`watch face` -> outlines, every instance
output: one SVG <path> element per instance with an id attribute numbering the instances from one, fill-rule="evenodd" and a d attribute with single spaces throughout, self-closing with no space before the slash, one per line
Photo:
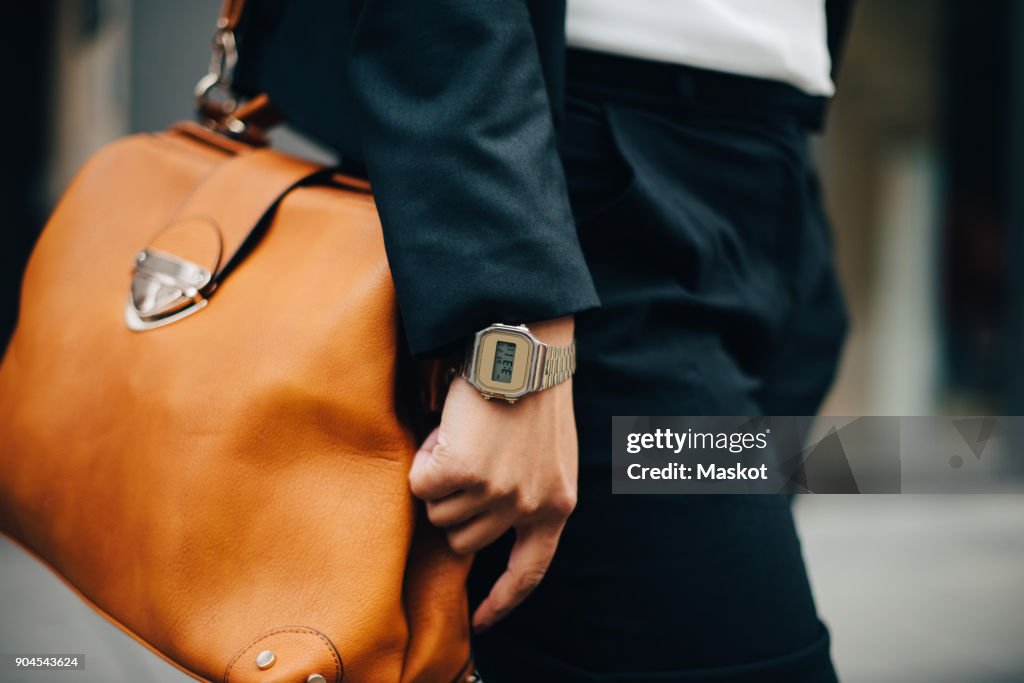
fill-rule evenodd
<path id="1" fill-rule="evenodd" d="M 534 342 L 527 334 L 511 329 L 491 328 L 481 333 L 477 347 L 474 378 L 479 389 L 499 395 L 507 396 L 525 393 L 528 389 L 530 370 L 534 361 Z"/>
<path id="2" fill-rule="evenodd" d="M 495 351 L 495 356 L 491 376 L 491 381 L 502 383 L 512 383 L 512 378 L 513 370 L 515 366 L 516 346 L 514 342 L 498 340 L 496 344 Z"/>

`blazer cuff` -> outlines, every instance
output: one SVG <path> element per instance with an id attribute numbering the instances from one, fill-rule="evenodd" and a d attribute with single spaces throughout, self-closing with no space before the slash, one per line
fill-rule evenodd
<path id="1" fill-rule="evenodd" d="M 600 303 L 589 273 L 581 262 L 558 271 L 503 272 L 492 265 L 476 272 L 457 274 L 444 280 L 441 286 L 428 287 L 407 296 L 399 295 L 399 304 L 406 336 L 411 353 L 418 358 L 438 357 L 463 348 L 476 332 L 494 323 L 519 324 L 541 321 L 577 314 L 596 308 Z"/>

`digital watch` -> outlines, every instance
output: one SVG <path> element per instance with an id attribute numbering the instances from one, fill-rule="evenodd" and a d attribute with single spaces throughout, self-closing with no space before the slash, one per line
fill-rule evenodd
<path id="1" fill-rule="evenodd" d="M 525 325 L 516 326 L 498 323 L 478 331 L 466 354 L 460 373 L 485 399 L 498 398 L 513 403 L 524 395 L 549 388 L 568 380 L 575 371 L 575 341 L 566 346 L 555 346 L 546 344 L 537 339 Z"/>

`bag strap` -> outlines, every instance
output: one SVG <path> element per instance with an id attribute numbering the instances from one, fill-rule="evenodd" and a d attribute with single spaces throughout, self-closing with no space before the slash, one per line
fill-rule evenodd
<path id="1" fill-rule="evenodd" d="M 292 189 L 301 184 L 316 182 L 331 175 L 334 170 L 266 149 L 260 149 L 240 154 L 224 162 L 197 187 L 179 209 L 172 220 L 172 224 L 195 219 L 201 219 L 217 227 L 221 243 L 220 255 L 211 283 L 215 288 L 251 249 L 269 223 L 280 202 Z"/>
<path id="2" fill-rule="evenodd" d="M 168 222 L 156 233 L 136 255 L 130 291 L 124 310 L 125 322 L 130 330 L 141 331 L 165 326 L 201 310 L 230 273 L 258 243 L 268 229 L 281 202 L 292 189 L 307 182 L 320 182 L 332 174 L 334 170 L 265 149 L 256 149 L 246 146 L 246 150 L 228 157 L 197 185 Z M 171 134 L 188 132 L 176 127 Z"/>

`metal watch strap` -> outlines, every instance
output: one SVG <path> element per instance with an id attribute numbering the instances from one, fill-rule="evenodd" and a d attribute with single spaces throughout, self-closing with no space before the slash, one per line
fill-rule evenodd
<path id="1" fill-rule="evenodd" d="M 576 366 L 575 341 L 566 346 L 551 346 L 545 345 L 546 352 L 539 390 L 544 390 L 568 380 L 574 374 Z"/>

